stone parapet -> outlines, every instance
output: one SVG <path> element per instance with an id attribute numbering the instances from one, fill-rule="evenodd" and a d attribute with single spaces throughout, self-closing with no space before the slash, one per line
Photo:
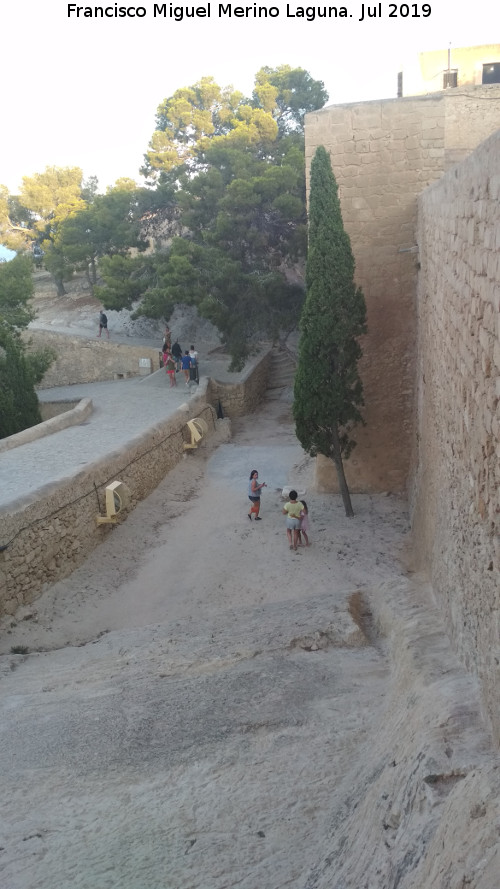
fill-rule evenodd
<path id="1" fill-rule="evenodd" d="M 68 479 L 35 492 L 31 499 L 9 504 L 8 510 L 0 510 L 3 550 L 0 554 L 0 613 L 14 614 L 19 606 L 32 603 L 45 587 L 70 574 L 112 529 L 111 525 L 97 525 L 96 516 L 104 513 L 105 487 L 116 479 L 124 482 L 131 491 L 131 509 L 153 491 L 164 477 L 185 454 L 184 444 L 189 442 L 187 420 L 199 415 L 208 425 L 208 438 L 213 438 L 219 427 L 227 437 L 228 426 L 219 426 L 214 409 L 201 398 L 194 396 L 187 405 L 182 406 L 174 414 L 132 441 Z"/>
<path id="2" fill-rule="evenodd" d="M 92 402 L 90 398 L 85 398 L 73 403 L 66 402 L 62 404 L 56 402 L 42 403 L 40 407 L 41 415 L 46 417 L 42 422 L 17 433 L 0 440 L 0 453 L 52 434 L 67 427 L 83 423 L 92 413 Z"/>
<path id="3" fill-rule="evenodd" d="M 271 351 L 269 350 L 256 362 L 252 366 L 250 370 L 240 381 L 233 383 L 210 378 L 207 393 L 207 400 L 217 408 L 220 401 L 224 416 L 232 418 L 238 417 L 252 412 L 256 409 L 267 387 L 271 364 Z"/>

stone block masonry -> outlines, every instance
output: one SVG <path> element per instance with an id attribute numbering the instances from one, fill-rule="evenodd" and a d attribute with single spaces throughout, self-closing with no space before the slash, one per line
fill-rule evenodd
<path id="1" fill-rule="evenodd" d="M 127 377 L 140 375 L 139 361 L 144 358 L 151 359 L 153 371 L 159 368 L 158 349 L 114 343 L 105 339 L 88 339 L 56 333 L 51 331 L 28 330 L 25 337 L 31 341 L 33 348 L 51 347 L 56 354 L 56 358 L 46 373 L 39 387 L 44 389 L 58 386 L 71 385 L 76 382 L 88 383 L 111 380 L 117 377 Z"/>
<path id="2" fill-rule="evenodd" d="M 418 240 L 421 266 L 418 289 L 417 413 L 410 495 L 416 551 L 420 566 L 429 570 L 436 595 L 447 617 L 451 635 L 466 667 L 480 679 L 486 713 L 500 742 L 500 290 L 500 131 L 481 144 L 465 161 L 423 192 L 419 200 Z"/>
<path id="3" fill-rule="evenodd" d="M 254 359 L 236 383 L 227 383 L 211 379 L 194 396 L 190 396 L 188 404 L 105 457 L 94 462 L 64 481 L 45 486 L 29 497 L 19 498 L 0 510 L 0 615 L 14 614 L 19 606 L 31 604 L 45 587 L 71 574 L 111 530 L 111 525 L 96 525 L 96 515 L 104 513 L 105 486 L 118 478 L 130 487 L 132 498 L 130 508 L 149 495 L 184 455 L 184 444 L 190 440 L 185 422 L 194 416 L 202 417 L 208 423 L 208 437 L 211 445 L 228 439 L 230 432 L 230 420 L 216 420 L 219 400 L 227 417 L 236 417 L 255 410 L 266 389 L 270 364 L 270 351 Z M 40 435 L 40 425 L 26 432 Z M 49 424 L 61 420 L 56 416 Z"/>
<path id="4" fill-rule="evenodd" d="M 208 382 L 207 399 L 216 409 L 220 401 L 225 416 L 232 418 L 243 416 L 254 411 L 260 402 L 267 386 L 271 364 L 271 351 L 267 350 L 254 365 L 251 372 L 245 375 L 243 379 L 237 383 L 222 382 L 212 378 Z"/>
<path id="5" fill-rule="evenodd" d="M 0 556 L 0 614 L 14 614 L 19 606 L 32 603 L 46 586 L 69 575 L 89 554 L 111 530 L 112 526 L 97 526 L 96 516 L 104 513 L 105 487 L 117 478 L 130 488 L 132 500 L 130 508 L 150 494 L 184 454 L 184 445 L 189 439 L 186 429 L 186 420 L 195 415 L 207 421 L 210 438 L 216 434 L 218 423 L 214 410 L 201 396 L 190 400 L 189 407 L 178 409 L 175 413 L 131 442 L 60 483 L 49 485 L 37 492 L 34 501 L 10 504 L 7 510 L 0 510 L 2 545 L 8 544 Z"/>
<path id="6" fill-rule="evenodd" d="M 360 368 L 364 384 L 366 427 L 356 430 L 357 446 L 345 468 L 351 490 L 364 492 L 405 491 L 410 466 L 414 405 L 417 276 L 420 259 L 414 249 L 417 244 L 417 198 L 423 189 L 439 179 L 450 166 L 464 159 L 485 139 L 500 127 L 500 85 L 450 90 L 432 95 L 328 107 L 306 116 L 306 173 L 317 146 L 324 145 L 330 154 L 333 170 L 337 179 L 344 223 L 350 236 L 356 263 L 356 283 L 363 288 L 367 305 L 368 332 L 362 344 L 364 353 Z M 330 462 L 319 460 L 317 466 L 317 485 L 320 490 L 336 490 L 336 477 Z"/>
<path id="7" fill-rule="evenodd" d="M 369 315 L 361 370 L 364 384 L 366 427 L 356 430 L 357 446 L 345 469 L 352 491 L 409 491 L 418 567 L 428 571 L 451 637 L 465 666 L 480 681 L 484 711 L 500 743 L 500 267 L 500 85 L 454 89 L 426 96 L 327 108 L 306 117 L 306 169 L 318 144 L 327 147 L 338 183 L 343 216 L 356 259 L 356 281 L 364 290 Z M 332 461 L 317 459 L 318 490 L 331 491 L 338 489 Z"/>

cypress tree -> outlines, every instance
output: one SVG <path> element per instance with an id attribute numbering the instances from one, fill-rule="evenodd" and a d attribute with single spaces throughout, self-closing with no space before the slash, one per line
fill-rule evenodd
<path id="1" fill-rule="evenodd" d="M 311 456 L 322 454 L 334 461 L 346 515 L 352 517 L 353 511 L 342 460 L 349 456 L 356 444 L 351 435 L 355 425 L 364 422 L 359 409 L 364 405 L 362 383 L 358 371 L 358 362 L 362 354 L 358 338 L 366 332 L 366 308 L 363 293 L 354 283 L 355 264 L 349 237 L 344 228 L 337 185 L 326 149 L 319 146 L 311 163 L 309 217 L 309 240 L 306 273 L 306 298 L 300 322 L 299 362 L 295 380 L 293 409 L 297 436 L 303 447 Z"/>

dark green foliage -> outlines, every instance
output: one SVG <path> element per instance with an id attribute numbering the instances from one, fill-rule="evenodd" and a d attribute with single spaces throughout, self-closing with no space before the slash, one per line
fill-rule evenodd
<path id="1" fill-rule="evenodd" d="M 25 358 L 31 376 L 35 385 L 41 382 L 45 373 L 57 356 L 55 350 L 50 347 L 44 347 L 35 351 L 31 351 L 25 352 Z"/>
<path id="2" fill-rule="evenodd" d="M 21 341 L 3 327 L 0 331 L 0 439 L 9 436 L 41 422 L 37 396 L 34 387 L 34 379 L 32 371 L 23 351 Z"/>
<path id="3" fill-rule="evenodd" d="M 152 280 L 136 313 L 167 319 L 176 303 L 195 304 L 201 314 L 217 326 L 232 358 L 231 369 L 240 369 L 251 350 L 264 338 L 276 339 L 281 332 L 288 333 L 297 326 L 304 291 L 300 283 L 288 283 L 287 271 L 305 257 L 306 240 L 305 180 L 302 136 L 285 136 L 268 149 L 265 157 L 259 157 L 259 147 L 216 145 L 203 151 L 204 170 L 194 176 L 177 170 L 178 181 L 177 206 L 185 236 L 174 237 L 169 248 L 153 257 L 149 265 Z"/>
<path id="4" fill-rule="evenodd" d="M 294 409 L 297 437 L 306 451 L 312 455 L 322 454 L 334 460 L 347 514 L 351 514 L 345 499 L 349 497 L 343 474 L 342 459 L 348 457 L 355 445 L 352 432 L 355 425 L 362 422 L 363 391 L 357 365 L 362 353 L 358 338 L 366 332 L 366 308 L 363 293 L 354 283 L 354 260 L 349 238 L 343 226 L 337 185 L 326 150 L 319 146 L 311 164 L 311 180 L 309 226 L 309 246 L 306 270 L 306 299 L 300 322 L 299 364 L 295 382 Z"/>
<path id="5" fill-rule="evenodd" d="M 209 77 L 189 87 L 180 89 L 160 105 L 143 172 L 165 189 L 167 216 L 170 222 L 171 245 L 150 263 L 151 282 L 136 312 L 167 320 L 173 306 L 179 302 L 191 303 L 217 326 L 232 357 L 231 368 L 239 368 L 255 345 L 296 328 L 302 303 L 301 269 L 306 253 L 306 219 L 303 120 L 305 112 L 322 106 L 328 97 L 322 84 L 303 70 L 284 66 L 262 69 L 257 73 L 253 97 L 249 100 L 232 88 L 222 89 Z M 163 208 L 158 204 L 155 215 L 160 216 Z"/>
<path id="6" fill-rule="evenodd" d="M 136 301 L 140 299 L 148 288 L 151 278 L 150 262 L 148 258 L 138 257 L 131 257 L 127 255 L 116 254 L 112 256 L 104 256 L 100 261 L 99 266 L 100 274 L 104 282 L 104 286 L 98 286 L 94 288 L 95 295 L 103 304 L 106 308 L 119 310 L 123 308 L 131 309 Z"/>
<path id="7" fill-rule="evenodd" d="M 304 131 L 304 117 L 306 113 L 323 107 L 328 100 L 328 95 L 321 81 L 314 80 L 308 72 L 300 68 L 292 68 L 286 64 L 273 69 L 266 66 L 259 70 L 256 76 L 256 87 L 253 94 L 253 101 L 258 105 L 262 104 L 260 89 L 268 84 L 275 88 L 276 94 L 273 116 L 277 123 L 280 134 L 284 135 L 288 133 Z"/>
<path id="8" fill-rule="evenodd" d="M 0 327 L 8 330 L 25 328 L 34 317 L 34 313 L 28 303 L 33 293 L 32 272 L 33 268 L 30 258 L 26 256 L 17 256 L 9 262 L 0 265 Z"/>
<path id="9" fill-rule="evenodd" d="M 123 189 L 116 186 L 104 195 L 94 195 L 91 203 L 71 215 L 60 224 L 57 239 L 57 245 L 63 255 L 66 262 L 84 270 L 92 290 L 97 278 L 97 262 L 100 257 L 124 254 L 132 247 L 142 252 L 147 246 L 147 242 L 142 239 L 140 230 L 142 214 L 147 207 L 149 193 L 144 189 Z"/>
<path id="10" fill-rule="evenodd" d="M 43 264 L 48 272 L 52 275 L 59 296 L 64 296 L 66 292 L 64 284 L 72 279 L 74 272 L 74 266 L 61 248 L 55 244 L 53 240 L 47 238 L 43 241 L 45 253 L 43 260 Z"/>
<path id="11" fill-rule="evenodd" d="M 23 430 L 41 421 L 37 397 L 34 386 L 41 378 L 55 356 L 48 349 L 28 355 L 25 354 L 25 348 L 19 334 L 20 329 L 27 327 L 34 315 L 28 303 L 33 291 L 32 278 L 32 264 L 29 257 L 17 256 L 12 261 L 0 265 L 0 439 Z"/>

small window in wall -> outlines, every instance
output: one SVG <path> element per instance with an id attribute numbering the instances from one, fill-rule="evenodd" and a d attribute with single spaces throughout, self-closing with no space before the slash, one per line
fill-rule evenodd
<path id="1" fill-rule="evenodd" d="M 494 62 L 496 63 L 483 64 L 482 84 L 487 84 L 500 83 L 500 62 Z"/>

